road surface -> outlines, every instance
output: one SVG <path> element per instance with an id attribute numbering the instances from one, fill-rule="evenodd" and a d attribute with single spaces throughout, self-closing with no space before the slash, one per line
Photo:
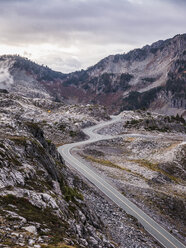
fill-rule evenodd
<path id="1" fill-rule="evenodd" d="M 112 123 L 120 121 L 121 118 L 118 116 L 112 118 L 112 120 L 105 122 L 103 122 L 95 126 L 90 127 L 83 130 L 85 134 L 89 136 L 89 140 L 68 144 L 58 147 L 58 150 L 64 159 L 66 163 L 73 167 L 78 171 L 92 183 L 98 188 L 108 197 L 121 208 L 129 214 L 133 216 L 138 219 L 138 220 L 144 227 L 147 231 L 149 233 L 162 245 L 167 248 L 186 248 L 180 241 L 173 236 L 139 208 L 124 196 L 116 189 L 112 186 L 106 180 L 102 178 L 96 173 L 92 170 L 84 163 L 80 161 L 70 153 L 71 149 L 81 145 L 87 144 L 101 140 L 111 139 L 115 137 L 107 135 L 100 135 L 96 133 L 96 129 L 97 130 L 103 127 Z"/>

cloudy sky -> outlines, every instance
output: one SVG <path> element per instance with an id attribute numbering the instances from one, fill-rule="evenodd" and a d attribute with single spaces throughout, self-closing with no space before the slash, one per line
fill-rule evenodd
<path id="1" fill-rule="evenodd" d="M 58 71 L 67 72 L 82 69 L 94 64 L 107 55 L 126 52 L 132 49 L 146 45 L 158 40 L 172 37 L 177 34 L 186 32 L 186 20 L 185 16 L 186 10 L 186 0 L 0 0 L 0 54 L 19 54 L 27 57 L 41 64 L 45 64 Z"/>

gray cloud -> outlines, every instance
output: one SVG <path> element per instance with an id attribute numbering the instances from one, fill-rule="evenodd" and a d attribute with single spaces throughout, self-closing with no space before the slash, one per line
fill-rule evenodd
<path id="1" fill-rule="evenodd" d="M 118 0 L 116 1 L 110 0 L 20 0 L 0 0 L 0 8 L 1 12 L 0 19 L 0 44 L 13 45 L 18 47 L 22 46 L 26 47 L 31 44 L 40 45 L 46 43 L 55 45 L 63 48 L 72 46 L 76 46 L 80 51 L 78 55 L 78 63 L 73 62 L 72 58 L 78 54 L 70 53 L 69 58 L 70 64 L 77 69 L 81 66 L 85 66 L 86 62 L 88 67 L 93 60 L 85 55 L 91 56 L 88 50 L 92 50 L 95 63 L 101 56 L 95 52 L 100 50 L 101 45 L 105 56 L 108 51 L 107 47 L 111 48 L 109 54 L 121 49 L 123 44 L 123 51 L 127 50 L 126 47 L 131 46 L 135 48 L 160 39 L 165 39 L 180 33 L 184 33 L 186 24 L 185 15 L 186 5 L 184 0 Z M 67 59 L 63 59 L 64 65 L 69 66 Z M 47 56 L 56 57 L 52 53 Z"/>
<path id="2" fill-rule="evenodd" d="M 186 1 L 184 0 L 163 0 L 171 3 L 178 5 L 176 4 L 181 4 L 186 5 Z"/>

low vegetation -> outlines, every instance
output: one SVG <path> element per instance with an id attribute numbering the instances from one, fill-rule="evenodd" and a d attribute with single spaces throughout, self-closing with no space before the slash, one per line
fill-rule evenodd
<path id="1" fill-rule="evenodd" d="M 42 245 L 41 248 L 77 248 L 74 246 L 70 246 L 63 243 L 62 244 L 58 243 L 57 245 Z"/>
<path id="2" fill-rule="evenodd" d="M 37 207 L 33 205 L 25 198 L 21 197 L 17 197 L 13 195 L 10 194 L 5 196 L 0 196 L 0 203 L 3 208 L 3 209 L 7 210 L 14 211 L 19 215 L 23 217 L 28 221 L 40 223 L 44 229 L 46 225 L 48 229 L 49 230 L 47 234 L 52 236 L 52 238 L 50 242 L 54 244 L 56 244 L 63 241 L 64 236 L 65 232 L 65 229 L 68 228 L 68 224 L 63 220 L 62 220 L 56 215 L 48 208 L 42 209 Z M 39 234 L 42 235 L 44 234 L 40 228 L 39 230 Z M 13 209 L 12 205 L 17 207 Z"/>
<path id="3" fill-rule="evenodd" d="M 131 159 L 133 160 L 128 160 L 129 162 L 133 162 L 138 164 L 139 165 L 143 167 L 145 167 L 153 171 L 159 172 L 160 173 L 169 178 L 170 180 L 175 182 L 176 183 L 180 183 L 180 179 L 166 172 L 162 169 L 161 170 L 158 166 L 158 163 L 154 163 L 144 159 Z"/>
<path id="4" fill-rule="evenodd" d="M 159 116 L 155 118 L 156 117 L 151 116 L 151 114 L 147 112 L 148 116 L 147 116 L 142 119 L 143 118 L 137 119 L 132 119 L 124 124 L 124 128 L 143 128 L 148 131 L 152 131 L 165 132 L 177 131 L 186 132 L 186 122 L 183 117 L 178 115 L 178 114 L 175 116 Z"/>
<path id="5" fill-rule="evenodd" d="M 146 180 L 142 175 L 136 172 L 132 171 L 132 170 L 122 166 L 120 166 L 116 164 L 111 162 L 112 161 L 97 158 L 90 156 L 85 155 L 81 155 L 81 156 L 90 161 L 103 165 L 109 167 L 114 168 L 125 171 L 134 175 L 134 176 L 138 176 L 144 178 L 142 179 Z"/>
<path id="6" fill-rule="evenodd" d="M 146 92 L 140 93 L 136 91 L 131 91 L 129 94 L 129 96 L 123 99 L 123 102 L 120 110 L 122 111 L 125 110 L 132 110 L 141 109 L 143 110 L 148 108 L 152 102 L 156 99 L 158 94 L 162 89 L 162 87 L 156 87 L 158 88 L 154 88 Z"/>

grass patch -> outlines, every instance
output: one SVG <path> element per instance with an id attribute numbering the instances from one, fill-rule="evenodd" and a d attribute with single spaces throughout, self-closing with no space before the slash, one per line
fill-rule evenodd
<path id="1" fill-rule="evenodd" d="M 130 142 L 132 142 L 136 140 L 136 138 L 134 137 L 129 137 L 125 138 L 125 141 Z"/>
<path id="2" fill-rule="evenodd" d="M 72 129 L 69 133 L 69 134 L 71 137 L 75 137 L 79 134 L 75 131 L 72 131 Z"/>
<path id="3" fill-rule="evenodd" d="M 52 143 L 52 141 L 48 139 L 46 139 L 46 143 L 47 141 L 48 145 L 51 145 Z"/>
<path id="4" fill-rule="evenodd" d="M 60 183 L 60 187 L 62 194 L 63 192 L 64 197 L 67 202 L 71 201 L 75 203 L 77 203 L 76 199 L 82 200 L 83 202 L 84 198 L 83 195 L 75 188 L 73 188 L 67 185 L 67 184 L 64 178 L 62 177 L 64 176 L 62 176 L 59 183 Z"/>
<path id="5" fill-rule="evenodd" d="M 172 175 L 171 175 L 158 167 L 158 163 L 153 163 L 147 160 L 143 159 L 135 159 L 131 160 L 127 160 L 130 162 L 133 162 L 138 164 L 139 165 L 143 167 L 145 167 L 153 171 L 159 172 L 160 173 L 166 176 L 170 179 L 176 183 L 178 183 L 181 181 L 178 178 Z"/>
<path id="6" fill-rule="evenodd" d="M 157 163 L 153 163 L 148 161 L 149 160 L 141 159 L 132 159 L 134 160 L 129 160 L 129 162 L 133 162 L 137 163 L 142 166 L 145 167 L 150 168 L 148 169 L 155 170 L 157 167 Z"/>
<path id="7" fill-rule="evenodd" d="M 21 165 L 22 167 L 22 163 L 20 161 L 13 157 L 9 158 L 8 157 L 9 162 L 14 164 L 15 165 L 20 167 Z"/>
<path id="8" fill-rule="evenodd" d="M 41 144 L 42 143 L 38 143 L 40 142 L 36 140 L 34 139 L 30 141 L 38 148 L 38 149 L 41 154 L 45 154 L 46 152 L 46 151 Z"/>
<path id="9" fill-rule="evenodd" d="M 5 152 L 0 151 L 0 156 L 3 158 L 7 157 L 6 156 Z"/>
<path id="10" fill-rule="evenodd" d="M 147 179 L 140 174 L 135 172 L 134 172 L 131 170 L 127 168 L 123 167 L 120 166 L 116 164 L 111 162 L 112 161 L 101 159 L 95 158 L 91 156 L 80 155 L 82 156 L 86 159 L 90 160 L 91 161 L 105 166 L 118 169 L 125 171 L 139 177 L 143 178 L 145 180 Z"/>
<path id="11" fill-rule="evenodd" d="M 76 199 L 82 200 L 83 202 L 84 198 L 83 195 L 75 188 L 69 187 L 68 185 L 64 185 L 64 184 L 62 181 L 60 184 L 60 187 L 65 199 L 67 202 L 71 201 L 75 203 L 76 203 Z"/>
<path id="12" fill-rule="evenodd" d="M 63 243 L 62 244 L 52 245 L 42 245 L 41 248 L 77 248 L 74 246 L 67 245 Z"/>
<path id="13" fill-rule="evenodd" d="M 54 143 L 56 147 L 59 147 L 65 145 L 67 143 L 58 143 L 56 144 Z"/>
<path id="14" fill-rule="evenodd" d="M 125 127 L 129 126 L 130 125 L 134 125 L 135 126 L 143 121 L 143 119 L 133 119 L 131 120 L 126 122 L 124 126 Z"/>
<path id="15" fill-rule="evenodd" d="M 4 144 L 0 143 L 0 148 L 5 149 L 5 148 Z"/>
<path id="16" fill-rule="evenodd" d="M 8 138 L 16 143 L 16 144 L 21 145 L 25 145 L 25 143 L 28 139 L 28 137 L 22 136 L 9 136 Z"/>
<path id="17" fill-rule="evenodd" d="M 59 130 L 63 132 L 66 130 L 67 125 L 63 123 L 61 123 L 58 127 Z M 56 124 L 57 126 L 57 121 Z"/>
<path id="18" fill-rule="evenodd" d="M 50 230 L 47 234 L 51 236 L 51 244 L 56 244 L 60 242 L 63 242 L 63 237 L 65 236 L 65 232 L 68 227 L 68 223 L 63 220 L 62 220 L 51 211 L 52 210 L 48 208 L 42 209 L 37 207 L 33 205 L 25 198 L 21 197 L 17 197 L 13 195 L 10 194 L 5 196 L 0 196 L 0 203 L 3 208 L 7 210 L 11 210 L 12 212 L 12 207 L 9 206 L 9 204 L 15 205 L 17 209 L 13 209 L 14 212 L 27 219 L 27 221 L 36 222 L 41 223 L 45 229 L 46 225 Z M 41 236 L 43 234 L 39 229 L 38 231 Z"/>
<path id="19" fill-rule="evenodd" d="M 48 191 L 48 190 L 52 190 L 53 184 L 52 186 L 52 182 L 46 179 L 45 180 L 43 176 L 38 174 L 39 178 L 36 178 L 35 176 L 35 180 L 31 179 L 26 179 L 25 181 L 26 185 L 23 187 L 25 188 L 36 191 L 36 192 L 40 192 L 44 193 Z M 40 178 L 42 179 L 39 179 Z"/>
<path id="20" fill-rule="evenodd" d="M 56 158 L 55 161 L 55 162 L 59 168 L 62 168 L 66 167 L 65 164 L 64 165 L 61 161 L 60 163 Z"/>
<path id="21" fill-rule="evenodd" d="M 2 158 L 2 161 L 6 160 L 4 161 L 8 160 L 9 163 L 14 165 L 15 166 L 21 167 L 22 165 L 22 163 L 17 159 L 18 157 L 14 154 L 8 154 L 5 152 L 1 152 L 0 150 L 0 154 Z"/>
<path id="22" fill-rule="evenodd" d="M 76 198 L 82 200 L 83 202 L 83 198 L 84 199 L 82 194 L 75 188 L 67 187 L 66 185 L 66 195 L 69 199 L 69 196 L 72 201 Z"/>
<path id="23" fill-rule="evenodd" d="M 83 156 L 84 158 L 96 163 L 101 164 L 105 166 L 114 168 L 122 170 L 124 170 L 124 168 L 116 164 L 115 164 L 108 160 L 100 159 L 94 157 L 92 156 L 87 155 Z"/>
<path id="24" fill-rule="evenodd" d="M 162 152 L 166 152 L 171 150 L 178 146 L 178 145 L 182 143 L 179 141 L 177 142 L 176 142 L 172 144 L 169 145 L 169 146 L 164 149 L 162 149 Z"/>
<path id="25" fill-rule="evenodd" d="M 165 132 L 169 132 L 170 131 L 169 127 L 165 127 L 167 126 L 160 128 L 155 124 L 147 127 L 145 127 L 145 130 L 150 131 L 154 131 Z"/>
<path id="26" fill-rule="evenodd" d="M 39 127 L 37 123 L 31 122 L 25 122 L 25 125 L 29 127 L 27 128 L 37 129 L 35 130 L 39 129 Z"/>

